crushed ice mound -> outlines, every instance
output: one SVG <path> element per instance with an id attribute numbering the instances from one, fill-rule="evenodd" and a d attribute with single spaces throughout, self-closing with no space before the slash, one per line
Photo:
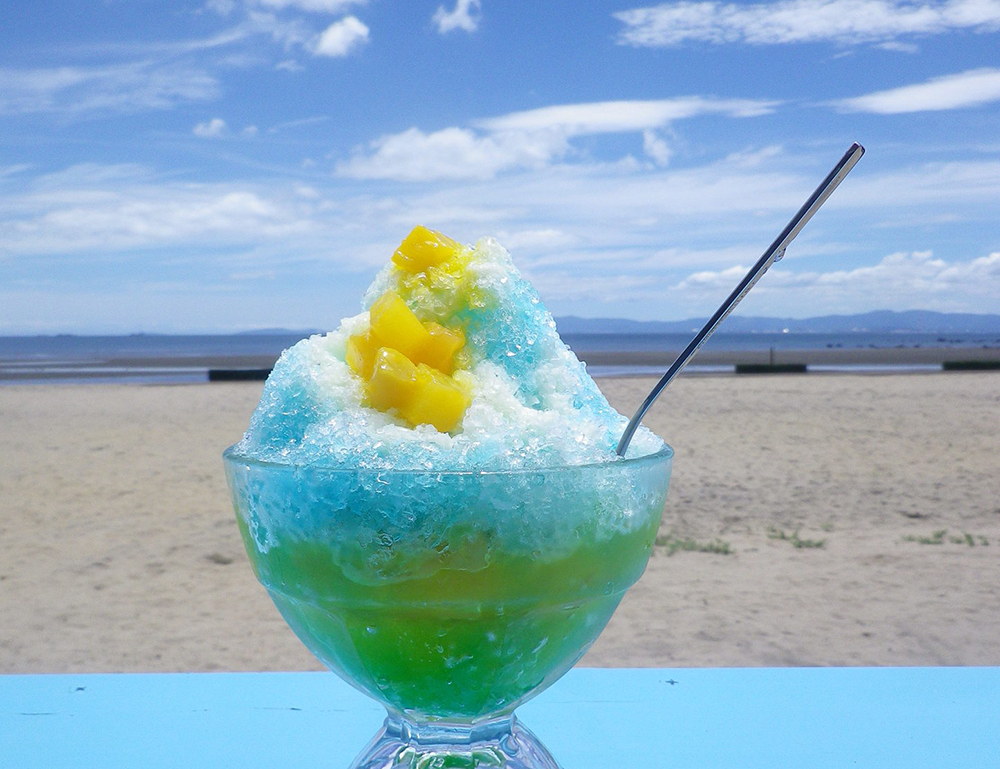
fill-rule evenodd
<path id="1" fill-rule="evenodd" d="M 554 322 L 532 285 L 517 272 L 506 249 L 487 237 L 471 248 L 463 247 L 454 264 L 431 279 L 423 273 L 412 274 L 392 261 L 379 273 L 363 299 L 364 313 L 344 320 L 338 330 L 301 341 L 283 353 L 273 369 L 239 450 L 245 455 L 264 461 L 348 468 L 451 471 L 525 469 L 616 461 L 615 448 L 628 420 L 612 408 L 582 364 L 559 337 Z M 350 361 L 349 347 L 375 323 L 373 306 L 384 296 L 400 296 L 419 320 L 455 328 L 465 339 L 453 377 L 430 371 L 428 381 L 444 380 L 465 392 L 460 420 L 442 430 L 398 408 L 375 408 L 372 387 Z M 664 442 L 642 427 L 629 446 L 628 457 L 657 452 Z"/>

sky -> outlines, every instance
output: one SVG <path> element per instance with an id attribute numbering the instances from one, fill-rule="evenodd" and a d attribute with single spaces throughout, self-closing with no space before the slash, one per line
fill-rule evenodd
<path id="1" fill-rule="evenodd" d="M 229 332 L 263 328 L 330 328 L 359 311 L 362 291 L 413 225 L 424 224 L 469 244 L 487 235 L 501 241 L 555 315 L 670 320 L 710 315 L 854 140 L 866 145 L 867 155 L 740 307 L 740 314 L 796 317 L 907 309 L 1000 313 L 1000 0 L 781 0 L 774 2 L 591 2 L 563 0 L 175 0 L 39 0 L 0 6 L 0 334 Z"/>

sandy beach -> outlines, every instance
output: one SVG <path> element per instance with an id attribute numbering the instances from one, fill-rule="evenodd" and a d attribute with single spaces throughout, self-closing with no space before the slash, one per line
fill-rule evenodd
<path id="1" fill-rule="evenodd" d="M 581 663 L 599 666 L 1000 665 L 1000 373 L 987 372 L 896 375 L 690 376 L 673 383 L 646 422 L 677 449 L 673 478 L 658 545 L 645 575 L 627 595 L 609 627 Z M 10 385 L 0 388 L 0 673 L 319 669 L 318 665 L 287 628 L 250 571 L 239 539 L 222 472 L 221 451 L 240 437 L 259 396 L 260 382 L 184 386 Z M 601 379 L 600 383 L 615 407 L 629 414 L 649 389 L 652 379 Z"/>

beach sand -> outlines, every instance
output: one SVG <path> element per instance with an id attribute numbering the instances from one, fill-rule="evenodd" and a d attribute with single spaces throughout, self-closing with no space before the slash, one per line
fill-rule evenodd
<path id="1" fill-rule="evenodd" d="M 908 375 L 688 376 L 675 381 L 649 414 L 646 423 L 676 448 L 674 473 L 657 548 L 646 572 L 581 664 L 607 666 L 1000 665 L 1000 373 L 987 372 Z M 240 437 L 260 394 L 261 383 L 176 386 L 94 385 L 3 386 L 0 390 L 0 673 L 319 669 L 255 582 L 239 539 L 222 471 L 221 451 Z M 600 380 L 613 405 L 629 414 L 652 385 L 652 379 Z"/>

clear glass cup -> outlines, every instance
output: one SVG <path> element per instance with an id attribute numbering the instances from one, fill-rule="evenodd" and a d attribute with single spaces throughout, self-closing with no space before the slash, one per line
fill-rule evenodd
<path id="1" fill-rule="evenodd" d="M 255 573 L 294 632 L 321 661 L 355 687 L 381 702 L 389 712 L 384 726 L 354 763 L 354 768 L 474 766 L 541 769 L 558 766 L 543 745 L 513 717 L 513 709 L 563 676 L 596 640 L 626 591 L 643 573 L 656 536 L 667 491 L 673 453 L 667 446 L 652 455 L 597 464 L 514 471 L 464 472 L 351 470 L 257 461 L 230 448 L 223 455 L 240 531 Z"/>

